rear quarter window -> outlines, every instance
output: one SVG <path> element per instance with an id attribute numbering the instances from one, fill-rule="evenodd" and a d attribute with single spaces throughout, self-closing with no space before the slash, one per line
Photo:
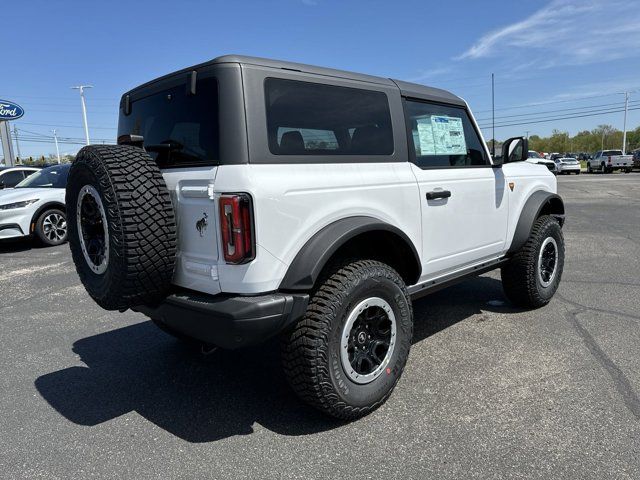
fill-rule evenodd
<path id="1" fill-rule="evenodd" d="M 306 156 L 347 155 L 390 155 L 394 152 L 393 133 L 388 98 L 384 92 L 370 90 L 275 78 L 266 78 L 265 89 L 268 141 L 270 152 L 275 155 L 302 155 Z"/>

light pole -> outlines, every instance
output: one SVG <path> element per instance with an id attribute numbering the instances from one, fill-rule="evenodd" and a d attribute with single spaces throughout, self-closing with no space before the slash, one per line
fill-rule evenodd
<path id="1" fill-rule="evenodd" d="M 21 163 L 21 154 L 20 150 L 19 141 L 18 130 L 16 126 L 14 124 L 13 131 L 14 135 L 16 144 L 17 154 L 17 158 L 18 162 L 16 163 Z"/>
<path id="2" fill-rule="evenodd" d="M 492 157 L 495 158 L 495 99 L 494 76 L 494 72 L 491 75 L 491 81 L 492 103 Z"/>
<path id="3" fill-rule="evenodd" d="M 625 92 L 625 105 L 624 114 L 623 133 L 623 137 L 622 154 L 625 155 L 626 153 L 626 139 L 627 133 L 626 126 L 627 118 L 628 106 L 629 92 Z"/>
<path id="4" fill-rule="evenodd" d="M 61 162 L 59 149 L 58 140 L 56 132 L 56 128 L 52 130 L 53 134 L 56 148 L 57 157 L 57 161 L 59 165 Z"/>
<path id="5" fill-rule="evenodd" d="M 81 85 L 75 86 L 70 88 L 79 90 L 81 101 L 82 110 L 84 126 L 86 142 L 86 146 L 90 144 L 88 127 L 87 118 L 86 106 L 85 102 L 84 91 L 85 88 L 93 88 L 93 85 Z"/>

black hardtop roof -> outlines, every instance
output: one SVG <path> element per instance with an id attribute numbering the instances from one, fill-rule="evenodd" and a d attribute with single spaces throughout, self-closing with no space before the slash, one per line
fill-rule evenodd
<path id="1" fill-rule="evenodd" d="M 459 97 L 445 90 L 404 81 L 370 75 L 298 63 L 232 54 L 218 57 L 206 62 L 191 66 L 158 78 L 137 87 L 125 93 L 125 95 L 176 75 L 213 65 L 231 63 L 260 66 L 297 71 L 331 77 L 335 77 L 383 85 L 396 86 L 400 89 L 402 95 L 410 97 L 425 98 L 430 100 L 461 105 L 465 105 L 464 101 Z"/>

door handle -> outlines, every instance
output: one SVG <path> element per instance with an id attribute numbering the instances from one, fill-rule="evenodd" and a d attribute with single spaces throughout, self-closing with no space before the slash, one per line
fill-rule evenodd
<path id="1" fill-rule="evenodd" d="M 442 199 L 451 197 L 451 192 L 447 190 L 438 190 L 436 191 L 427 192 L 426 195 L 426 199 L 429 200 Z"/>

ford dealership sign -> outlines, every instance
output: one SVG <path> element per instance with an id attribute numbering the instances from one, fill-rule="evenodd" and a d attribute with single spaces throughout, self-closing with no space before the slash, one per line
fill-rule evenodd
<path id="1" fill-rule="evenodd" d="M 16 120 L 24 115 L 24 109 L 17 104 L 9 101 L 4 100 L 0 100 L 0 121 L 11 120 Z"/>

